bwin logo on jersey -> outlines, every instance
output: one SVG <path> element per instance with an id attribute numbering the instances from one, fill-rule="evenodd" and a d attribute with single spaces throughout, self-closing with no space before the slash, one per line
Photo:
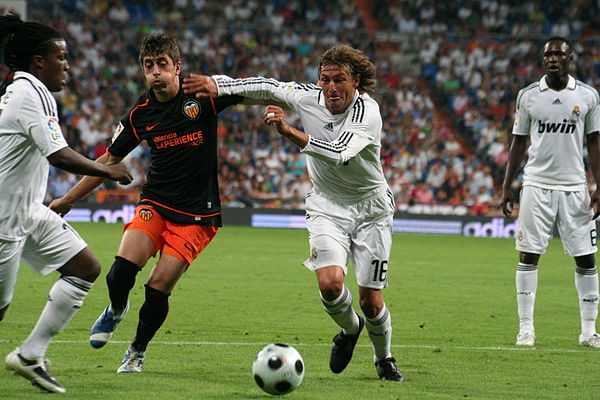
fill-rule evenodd
<path id="1" fill-rule="evenodd" d="M 538 129 L 538 133 L 555 133 L 574 134 L 576 126 L 575 121 L 571 120 L 563 119 L 562 123 L 552 122 L 547 122 L 539 121 Z"/>

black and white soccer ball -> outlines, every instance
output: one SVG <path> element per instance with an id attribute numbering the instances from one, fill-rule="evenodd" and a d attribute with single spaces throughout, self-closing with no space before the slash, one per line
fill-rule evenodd
<path id="1" fill-rule="evenodd" d="M 291 392 L 297 388 L 302 382 L 304 377 L 305 368 L 303 360 L 298 351 L 290 345 L 276 343 L 278 344 L 270 344 L 263 348 L 256 356 L 252 366 L 252 372 L 257 385 L 266 392 L 273 395 L 283 395 Z"/>

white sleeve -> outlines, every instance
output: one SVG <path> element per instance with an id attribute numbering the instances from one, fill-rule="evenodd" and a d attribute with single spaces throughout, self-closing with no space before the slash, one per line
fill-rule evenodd
<path id="1" fill-rule="evenodd" d="M 514 135 L 530 135 L 530 116 L 524 104 L 526 97 L 523 93 L 522 89 L 517 96 L 516 109 L 512 133 Z"/>
<path id="2" fill-rule="evenodd" d="M 18 122 L 21 126 L 24 134 L 31 138 L 36 147 L 38 148 L 44 157 L 48 156 L 63 148 L 68 146 L 59 124 L 58 118 L 45 115 L 41 104 L 37 98 L 28 96 L 23 99 L 20 110 L 17 117 Z"/>
<path id="3" fill-rule="evenodd" d="M 321 90 L 320 88 L 312 84 L 300 84 L 293 82 L 280 82 L 272 78 L 256 77 L 234 79 L 224 75 L 213 75 L 212 77 L 216 83 L 218 91 L 218 96 L 229 95 L 238 95 L 252 99 L 265 100 L 272 100 L 285 104 L 290 108 L 295 110 L 295 105 L 300 97 L 304 96 L 312 91 Z"/>
<path id="4" fill-rule="evenodd" d="M 587 114 L 585 120 L 585 134 L 588 134 L 600 131 L 600 107 L 598 93 L 594 89 L 594 95 L 592 98 L 592 103 L 590 107 L 591 109 Z"/>
<path id="5" fill-rule="evenodd" d="M 350 124 L 345 127 L 340 135 L 334 141 L 327 141 L 313 137 L 309 133 L 309 139 L 308 143 L 302 150 L 302 152 L 331 164 L 336 165 L 343 164 L 354 157 L 366 147 L 379 139 L 382 125 L 379 114 L 372 113 L 363 122 Z"/>

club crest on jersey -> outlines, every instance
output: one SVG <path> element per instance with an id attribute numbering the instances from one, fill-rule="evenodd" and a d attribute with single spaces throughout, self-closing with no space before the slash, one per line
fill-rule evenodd
<path id="1" fill-rule="evenodd" d="M 59 140 L 61 136 L 61 130 L 57 120 L 54 118 L 48 118 L 47 124 L 48 132 L 49 132 L 52 139 L 53 140 Z"/>
<path id="2" fill-rule="evenodd" d="M 580 107 L 577 105 L 576 104 L 573 108 L 572 113 L 574 116 L 579 117 L 581 113 Z"/>
<path id="3" fill-rule="evenodd" d="M 143 221 L 147 222 L 151 220 L 153 216 L 153 214 L 152 210 L 146 209 L 141 209 L 139 212 L 139 216 Z"/>
<path id="4" fill-rule="evenodd" d="M 184 115 L 190 119 L 195 119 L 199 116 L 200 110 L 200 106 L 198 102 L 194 100 L 188 100 L 184 103 L 182 111 Z"/>

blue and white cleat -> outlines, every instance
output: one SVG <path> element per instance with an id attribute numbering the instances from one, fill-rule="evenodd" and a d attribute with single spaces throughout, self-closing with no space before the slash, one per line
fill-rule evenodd
<path id="1" fill-rule="evenodd" d="M 95 348 L 101 348 L 110 340 L 116 328 L 127 313 L 129 308 L 129 302 L 128 302 L 125 309 L 121 315 L 115 316 L 110 305 L 105 308 L 105 309 L 95 322 L 90 333 L 90 345 Z"/>
<path id="2" fill-rule="evenodd" d="M 139 352 L 130 346 L 125 353 L 124 358 L 120 366 L 117 370 L 117 373 L 141 373 L 143 365 L 144 359 L 144 352 Z"/>

